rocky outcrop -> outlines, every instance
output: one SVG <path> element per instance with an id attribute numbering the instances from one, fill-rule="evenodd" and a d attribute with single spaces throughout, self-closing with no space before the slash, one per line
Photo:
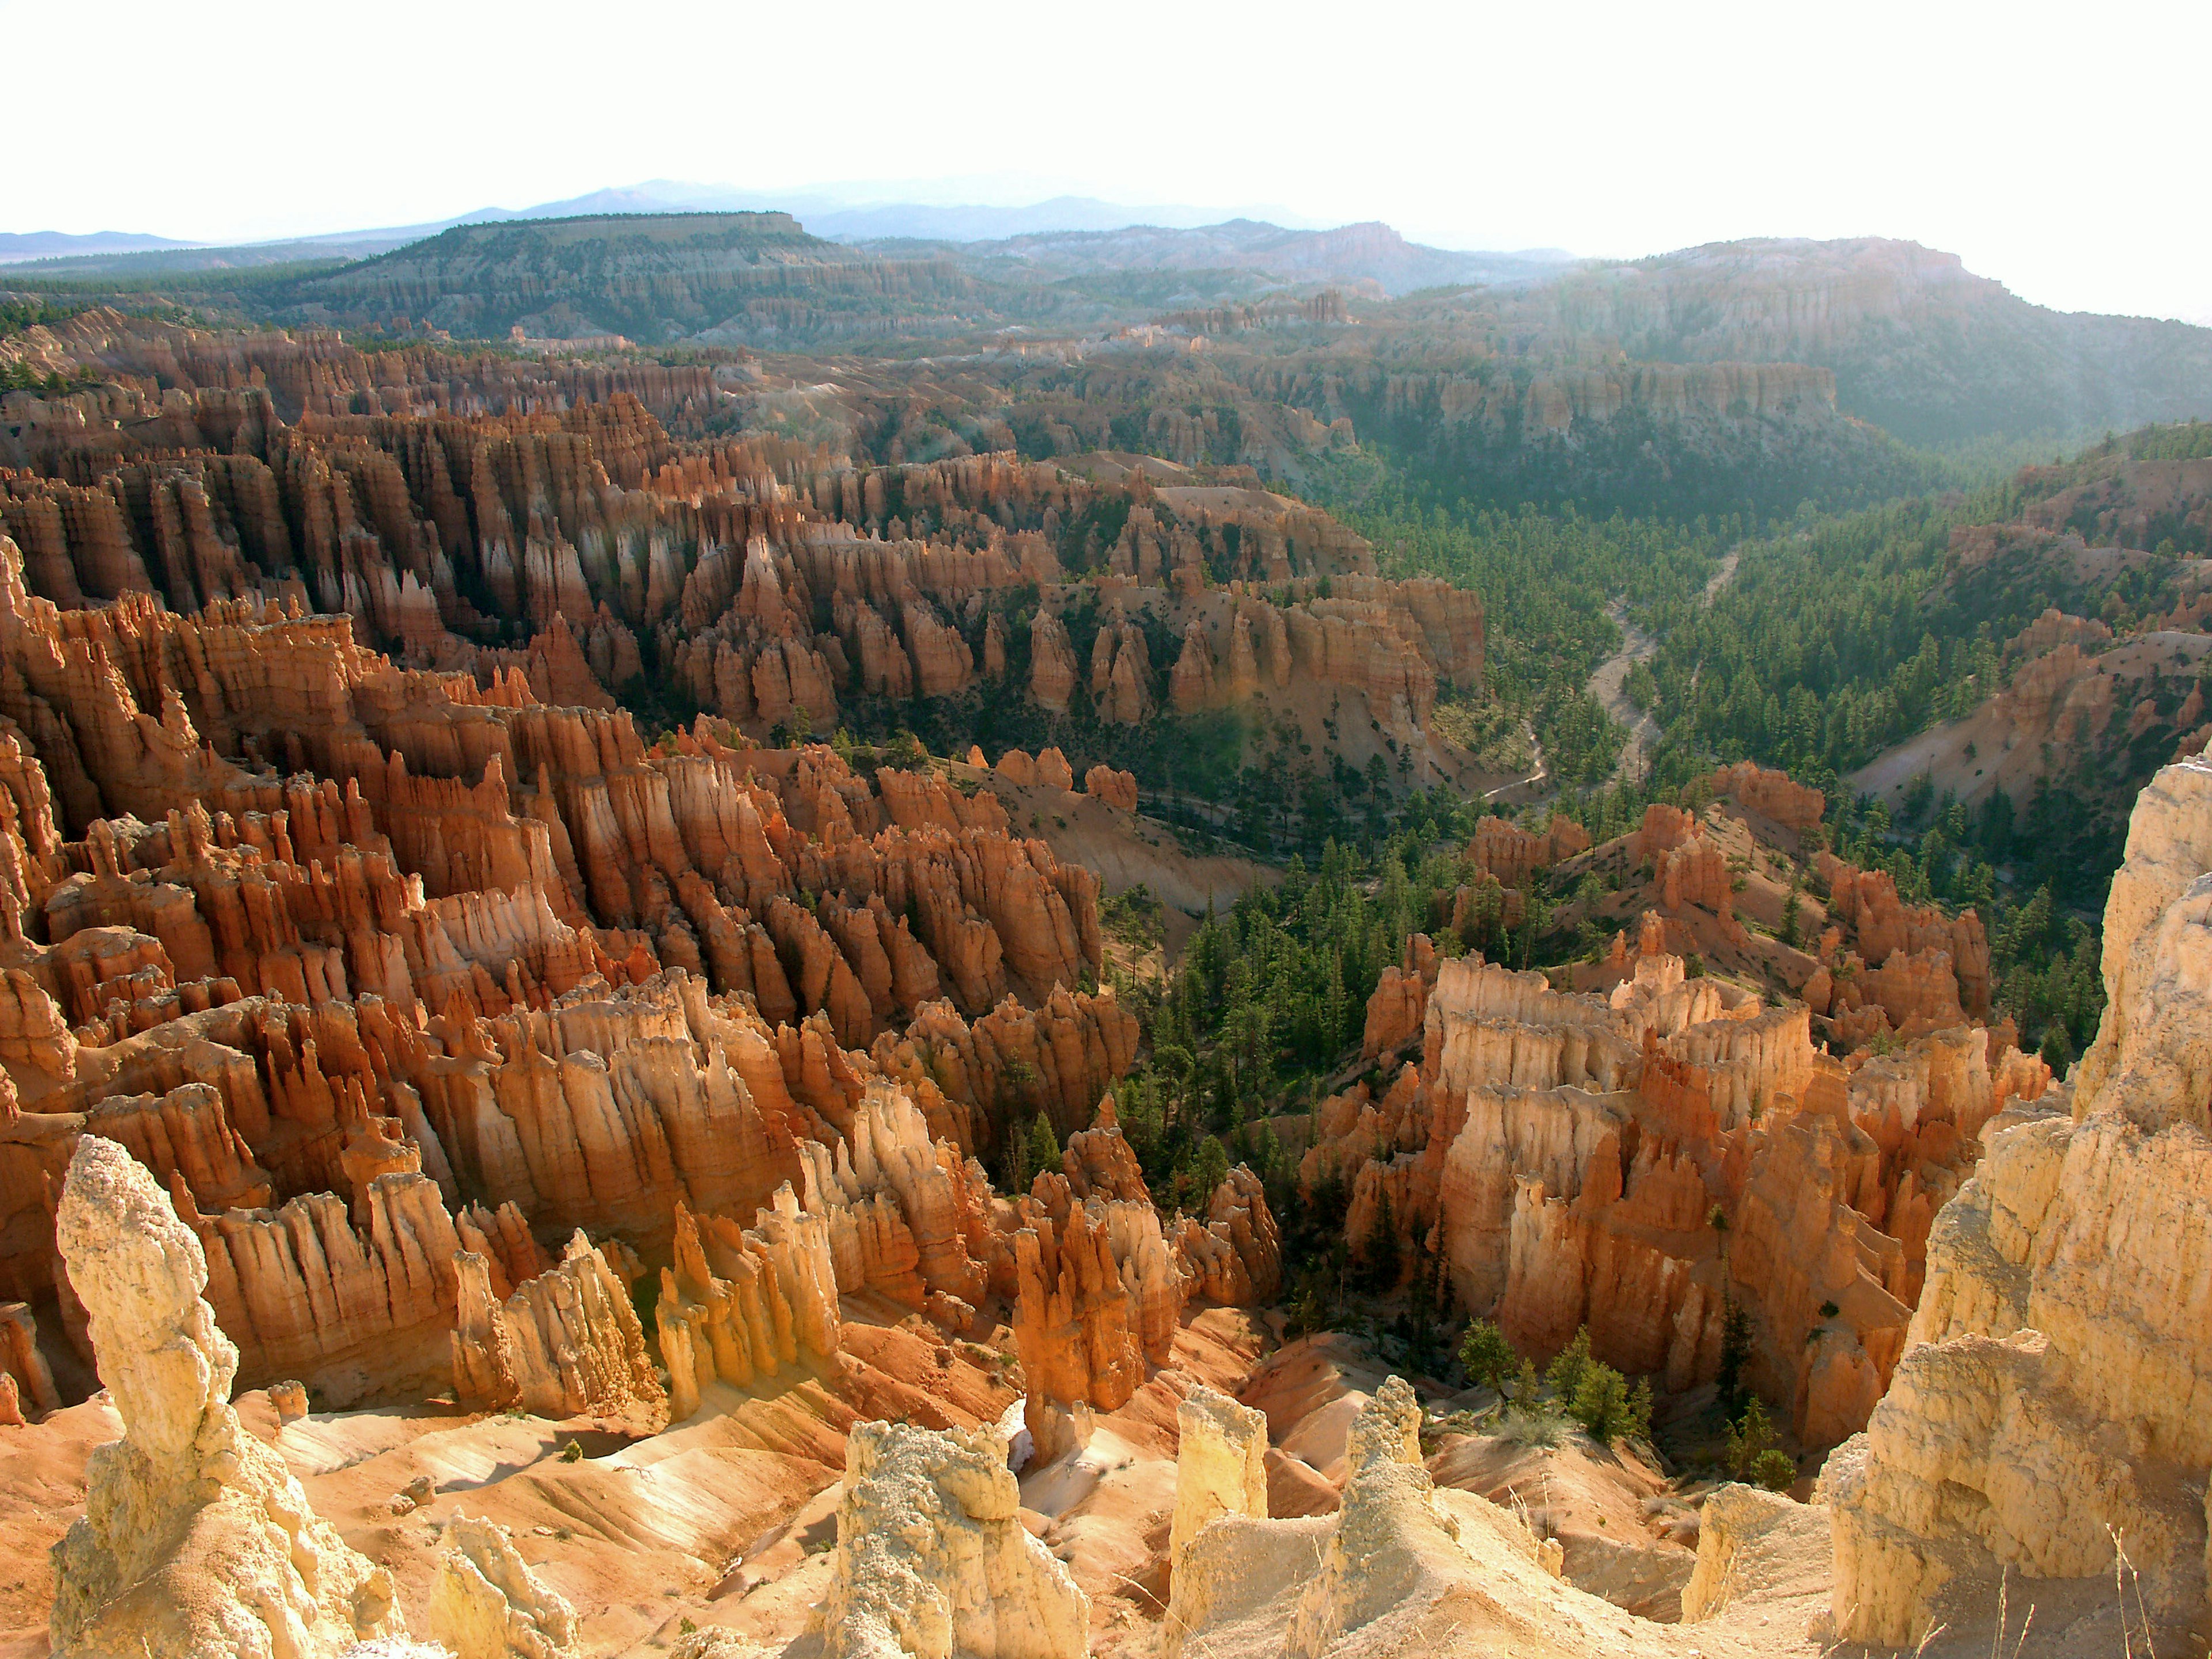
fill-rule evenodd
<path id="1" fill-rule="evenodd" d="M 1170 1528 L 1170 1559 L 1180 1562 L 1192 1540 L 1213 1520 L 1225 1514 L 1264 1518 L 1268 1515 L 1266 1455 L 1269 1444 L 1265 1415 L 1201 1385 L 1185 1396 L 1178 1406 L 1176 1498 Z"/>
<path id="2" fill-rule="evenodd" d="M 1704 781 L 1704 787 L 1717 795 L 1726 797 L 1784 829 L 1802 831 L 1820 822 L 1825 813 L 1826 802 L 1823 792 L 1796 782 L 1784 771 L 1759 767 L 1754 762 L 1744 761 L 1716 770 Z"/>
<path id="3" fill-rule="evenodd" d="M 1127 770 L 1115 770 L 1103 765 L 1095 765 L 1085 775 L 1085 792 L 1091 796 L 1120 810 L 1133 814 L 1138 811 L 1138 788 L 1134 775 Z"/>
<path id="4" fill-rule="evenodd" d="M 805 1356 L 810 1363 L 827 1363 L 839 1350 L 841 1322 L 830 1219 L 823 1214 L 805 1212 L 787 1184 L 746 1230 L 725 1217 L 695 1218 L 679 1206 L 676 1218 L 673 1267 L 660 1270 L 660 1297 L 655 1307 L 658 1346 L 669 1380 L 671 1421 L 683 1421 L 697 1411 L 703 1390 L 719 1380 L 743 1389 L 767 1380 Z"/>
<path id="5" fill-rule="evenodd" d="M 1037 1183 L 1047 1201 L 1024 1204 L 1022 1229 L 1013 1237 L 1018 1296 L 1012 1326 L 1033 1404 L 1083 1405 L 1100 1413 L 1124 1406 L 1146 1378 L 1148 1364 L 1165 1363 L 1182 1300 L 1182 1279 L 1150 1205 L 1097 1199 L 1073 1204 L 1047 1176 Z"/>
<path id="6" fill-rule="evenodd" d="M 1860 1435 L 1831 1457 L 1822 1481 L 1836 1516 L 1836 1624 L 1844 1639 L 1913 1643 L 2005 1571 L 2033 1579 L 2111 1578 L 2123 1542 L 2152 1623 L 2186 1628 L 2207 1616 L 2205 1516 L 2200 1494 L 2212 1456 L 2197 1399 L 2212 1378 L 2212 1306 L 2205 1297 L 2212 1144 L 2201 1085 L 2212 1027 L 2205 988 L 2212 936 L 2203 877 L 2212 869 L 2212 764 L 2192 759 L 2164 769 L 2139 799 L 2105 915 L 2106 1008 L 2097 1039 L 2075 1073 L 2071 1114 L 2028 1113 L 1995 1130 L 1980 1167 L 1937 1217 L 1928 1240 L 1927 1280 L 1893 1385 Z"/>
<path id="7" fill-rule="evenodd" d="M 1067 1571 L 1021 1523 L 1019 1488 L 1007 1466 L 1005 1438 L 994 1430 L 935 1431 L 902 1424 L 860 1424 L 847 1438 L 847 1465 L 837 1511 L 838 1554 L 819 1617 L 825 1659 L 1079 1659 L 1088 1648 L 1088 1601 Z"/>
<path id="8" fill-rule="evenodd" d="M 1030 626 L 1030 695 L 1039 705 L 1053 713 L 1065 713 L 1079 674 L 1073 647 L 1065 626 L 1056 616 L 1041 607 L 1032 617 Z"/>
<path id="9" fill-rule="evenodd" d="M 1273 1301 L 1282 1288 L 1282 1243 L 1279 1226 L 1268 1206 L 1262 1182 L 1247 1166 L 1233 1166 L 1209 1199 L 1206 1218 L 1183 1217 L 1173 1231 L 1171 1240 L 1188 1297 L 1199 1297 L 1225 1305 L 1261 1307 Z"/>
<path id="10" fill-rule="evenodd" d="M 1553 1651 L 1565 1619 L 1574 1615 L 1577 1593 L 1559 1583 L 1561 1550 L 1488 1501 L 1467 1492 L 1438 1490 L 1419 1461 L 1418 1403 L 1402 1378 L 1388 1379 L 1348 1425 L 1342 1505 L 1333 1514 L 1274 1521 L 1224 1511 L 1194 1536 L 1176 1560 L 1162 1649 L 1169 1656 L 1218 1651 L 1318 1656 L 1328 1651 L 1421 1651 L 1473 1637 L 1475 1650 L 1522 1654 Z"/>
<path id="11" fill-rule="evenodd" d="M 1540 834 L 1523 830 L 1505 817 L 1489 815 L 1478 821 L 1467 857 L 1508 888 L 1525 888 L 1533 874 L 1589 848 L 1590 837 L 1577 822 L 1562 814 L 1554 814 Z"/>
<path id="12" fill-rule="evenodd" d="M 1843 957 L 1844 1007 L 1857 1001 L 1891 1009 L 1888 994 L 1899 998 L 1889 1023 L 1902 1030 L 1933 1029 L 1954 1006 L 1972 1018 L 1985 1018 L 1990 1012 L 1992 981 L 1990 948 L 1978 914 L 1971 908 L 1948 917 L 1936 906 L 1904 906 L 1888 872 L 1862 870 L 1822 850 L 1814 860 L 1814 872 L 1829 892 L 1829 913 L 1849 931 L 1855 949 Z M 1851 992 L 1848 982 L 1868 963 L 1890 976 L 1869 988 Z M 1955 992 L 1940 984 L 1947 977 L 1955 981 Z"/>
<path id="13" fill-rule="evenodd" d="M 1681 1620 L 1686 1624 L 1705 1621 L 1720 1614 L 1730 1603 L 1767 1589 L 1784 1577 L 1802 1571 L 1807 1556 L 1817 1557 L 1829 1544 L 1830 1522 L 1824 1508 L 1733 1481 L 1711 1492 L 1699 1510 L 1696 1563 L 1681 1595 Z"/>
<path id="14" fill-rule="evenodd" d="M 1363 1057 L 1371 1059 L 1396 1050 L 1421 1031 L 1425 1016 L 1428 991 L 1434 983 L 1439 962 L 1428 935 L 1417 933 L 1408 937 L 1404 965 L 1386 966 L 1367 1004 L 1362 1047 Z"/>
<path id="15" fill-rule="evenodd" d="M 447 1525 L 437 1576 L 431 1592 L 429 1622 L 434 1635 L 459 1659 L 561 1659 L 573 1653 L 578 1623 L 571 1607 L 560 1595 L 546 1588 L 526 1564 L 507 1529 L 491 1522 L 457 1514 Z"/>
<path id="16" fill-rule="evenodd" d="M 87 1136 L 72 1158 L 58 1215 L 62 1253 L 74 1291 L 87 1310 L 100 1376 L 125 1425 L 125 1438 L 95 1450 L 88 1467 L 86 1510 L 55 1550 L 54 1651 L 86 1659 L 127 1652 L 183 1659 L 218 1651 L 335 1656 L 363 1638 L 399 1631 L 390 1575 L 348 1547 L 313 1512 L 277 1455 L 243 1430 L 228 1400 L 237 1357 L 202 1296 L 208 1276 L 199 1239 L 180 1221 L 149 1173 L 116 1143 Z"/>
<path id="17" fill-rule="evenodd" d="M 1393 1611 L 1414 1590 L 1423 1556 L 1432 1551 L 1449 1556 L 1458 1529 L 1453 1519 L 1433 1502 L 1431 1480 L 1422 1467 L 1418 1437 L 1419 1407 L 1404 1379 L 1393 1376 L 1361 1410 L 1351 1425 L 1346 1443 L 1343 1502 L 1317 1572 L 1303 1588 L 1290 1622 L 1285 1650 L 1297 1659 L 1317 1659 L 1340 1640 Z"/>
<path id="18" fill-rule="evenodd" d="M 1681 959 L 1648 944 L 1607 995 L 1559 994 L 1545 980 L 1464 957 L 1442 963 L 1427 999 L 1420 1062 L 1402 1066 L 1380 1098 L 1364 1085 L 1324 1102 L 1299 1176 L 1306 1192 L 1333 1176 L 1348 1188 L 1346 1234 L 1356 1252 L 1431 1253 L 1464 1307 L 1494 1319 L 1522 1352 L 1548 1357 L 1585 1326 L 1607 1363 L 1679 1390 L 1715 1376 L 1729 1308 L 1749 1316 L 1752 1381 L 1810 1444 L 1832 1444 L 1863 1425 L 1897 1364 L 1920 1282 L 1929 1218 L 1973 1166 L 1981 1127 L 2011 1102 L 2040 1092 L 2048 1073 L 1984 1030 L 1953 1026 L 1851 1072 L 1814 1049 L 1805 1007 L 1774 1007 L 1713 980 L 1687 978 Z"/>
<path id="19" fill-rule="evenodd" d="M 460 1299 L 452 1339 L 453 1388 L 458 1400 L 478 1410 L 521 1409 L 555 1419 L 581 1415 L 636 1421 L 653 1432 L 666 1423 L 666 1395 L 654 1373 L 627 1283 L 580 1231 L 571 1239 L 559 1266 L 521 1285 L 503 1304 L 493 1301 L 485 1259 L 465 1252 L 456 1257 Z"/>

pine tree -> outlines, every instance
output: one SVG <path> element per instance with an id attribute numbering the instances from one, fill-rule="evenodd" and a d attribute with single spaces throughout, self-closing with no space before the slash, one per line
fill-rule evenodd
<path id="1" fill-rule="evenodd" d="M 1041 1111 L 1032 1123 L 1029 1134 L 1029 1162 L 1033 1170 L 1045 1171 L 1060 1169 L 1061 1162 L 1061 1150 L 1048 1115 Z"/>

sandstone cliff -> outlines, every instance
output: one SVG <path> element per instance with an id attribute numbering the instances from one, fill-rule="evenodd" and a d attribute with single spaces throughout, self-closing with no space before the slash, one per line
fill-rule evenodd
<path id="1" fill-rule="evenodd" d="M 2199 1076 L 2212 1018 L 2203 991 L 2209 939 L 2203 876 L 2212 868 L 2212 766 L 2194 759 L 2165 769 L 2139 800 L 2106 911 L 2104 970 L 2108 1001 L 2097 1040 L 2074 1075 L 2070 1110 L 2019 1114 L 1996 1128 L 1978 1172 L 1936 1218 L 1929 1239 L 1928 1281 L 1894 1383 L 1866 1428 L 1832 1457 L 1822 1479 L 1836 1515 L 1836 1620 L 1845 1639 L 1914 1642 L 2007 1571 L 2032 1581 L 2100 1578 L 2109 1586 L 2123 1545 L 2159 1646 L 2207 1619 L 2205 1516 L 2200 1493 L 2212 1455 L 2194 1401 L 2212 1373 L 2212 1310 L 2206 1306 L 2206 1193 L 2212 1190 L 2212 1151 Z"/>
<path id="2" fill-rule="evenodd" d="M 1847 1068 L 1813 1048 L 1808 1009 L 1777 1007 L 1714 980 L 1686 978 L 1680 959 L 1653 948 L 1606 996 L 1554 992 L 1545 979 L 1464 957 L 1443 963 L 1425 1000 L 1422 1052 L 1378 1098 L 1364 1084 L 1323 1103 L 1299 1176 L 1306 1189 L 1333 1176 L 1349 1191 L 1346 1238 L 1364 1251 L 1386 1207 L 1403 1241 L 1438 1256 L 1460 1304 L 1495 1321 L 1522 1352 L 1547 1358 L 1588 1325 L 1595 1352 L 1621 1369 L 1681 1390 L 1716 1376 L 1729 1309 L 1746 1312 L 1753 1340 L 1749 1378 L 1808 1443 L 1830 1445 L 1862 1425 L 1887 1385 L 1921 1287 L 1929 1218 L 1972 1170 L 1981 1127 L 2014 1099 L 2039 1093 L 2048 1073 L 1983 1030 L 1955 1027 L 1921 1038 L 1899 1054 Z M 1406 981 L 1381 985 L 1370 1018 L 1395 1024 Z"/>
<path id="3" fill-rule="evenodd" d="M 125 1438 L 100 1449 L 88 1470 L 87 1510 L 55 1552 L 54 1644 L 57 1654 L 196 1656 L 221 1651 L 337 1656 L 360 1639 L 398 1630 L 389 1575 L 349 1548 L 311 1511 L 299 1486 L 273 1452 L 242 1430 L 228 1399 L 237 1357 L 201 1295 L 208 1279 L 198 1239 L 179 1222 L 149 1173 L 117 1144 L 88 1136 L 73 1156 L 59 1212 L 63 1255 L 76 1292 L 88 1308 L 101 1376 L 125 1425 Z"/>

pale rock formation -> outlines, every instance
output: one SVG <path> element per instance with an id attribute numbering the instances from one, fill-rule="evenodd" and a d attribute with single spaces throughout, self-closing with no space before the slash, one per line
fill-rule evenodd
<path id="1" fill-rule="evenodd" d="M 1224 1514 L 1263 1518 L 1267 1516 L 1267 1420 L 1264 1414 L 1201 1385 L 1185 1396 L 1177 1407 L 1178 1440 L 1176 1496 L 1170 1533 L 1170 1560 L 1179 1562 L 1189 1544 L 1207 1524 Z"/>
<path id="2" fill-rule="evenodd" d="M 1420 1576 L 1425 1555 L 1455 1556 L 1458 1522 L 1433 1500 L 1433 1483 L 1422 1466 L 1418 1432 L 1421 1412 L 1411 1389 L 1401 1377 L 1392 1376 L 1354 1418 L 1346 1441 L 1343 1504 L 1318 1573 L 1303 1589 L 1291 1621 L 1285 1650 L 1295 1659 L 1319 1659 L 1337 1640 L 1391 1611 L 1407 1598 Z"/>
<path id="3" fill-rule="evenodd" d="M 1686 1624 L 1714 1618 L 1735 1600 L 1760 1591 L 1802 1568 L 1808 1557 L 1815 1559 L 1828 1547 L 1830 1522 L 1826 1510 L 1739 1482 L 1722 1486 L 1706 1498 L 1700 1511 L 1696 1563 L 1681 1595 L 1681 1620 Z"/>
<path id="4" fill-rule="evenodd" d="M 184 1659 L 215 1653 L 306 1659 L 337 1655 L 362 1638 L 399 1632 L 389 1574 L 350 1549 L 317 1516 L 277 1455 L 243 1430 L 228 1400 L 237 1357 L 202 1296 L 208 1276 L 202 1247 L 148 1171 L 116 1143 L 89 1135 L 77 1143 L 56 1219 L 70 1285 L 87 1310 L 100 1376 L 125 1427 L 125 1438 L 96 1449 L 88 1465 L 86 1510 L 56 1549 L 52 1638 L 56 1655 L 95 1659 L 118 1655 Z"/>
<path id="5" fill-rule="evenodd" d="M 447 1525 L 438 1573 L 432 1591 L 429 1618 L 432 1632 L 459 1659 L 562 1659 L 575 1652 L 576 1618 L 568 1602 L 538 1580 L 524 1561 L 507 1529 L 491 1522 L 457 1514 Z"/>
<path id="6" fill-rule="evenodd" d="M 1087 1649 L 1088 1601 L 1066 1569 L 1021 1524 L 1019 1487 L 1007 1466 L 1006 1441 L 994 1428 L 936 1432 L 902 1423 L 860 1424 L 847 1438 L 847 1467 L 837 1513 L 838 1547 L 833 1577 L 819 1613 L 824 1659 L 1079 1659 Z"/>
<path id="7" fill-rule="evenodd" d="M 2139 798 L 2106 909 L 2103 967 L 2108 1001 L 2097 1040 L 2076 1071 L 2070 1118 L 2044 1112 L 1994 1131 L 1980 1169 L 1937 1217 L 1928 1243 L 1927 1278 L 1902 1364 L 1866 1429 L 1831 1457 L 1821 1480 L 1835 1514 L 1835 1615 L 1843 1639 L 1910 1644 L 1979 1597 L 2002 1569 L 2033 1579 L 2111 1577 L 2117 1538 L 2123 1539 L 2153 1620 L 2199 1628 L 2208 1613 L 2204 1482 L 2212 1468 L 2212 1422 L 2202 1407 L 2212 1382 L 2212 1150 L 2205 1105 L 2212 1051 L 2212 762 L 2191 758 L 2162 770 Z"/>
<path id="8" fill-rule="evenodd" d="M 1224 1511 L 1188 1541 L 1174 1565 L 1163 1655 L 1231 1653 L 1241 1659 L 1284 1652 L 1310 1659 L 1329 1651 L 1419 1652 L 1452 1637 L 1472 1642 L 1465 1651 L 1546 1653 L 1559 1650 L 1555 1636 L 1577 1594 L 1559 1583 L 1564 1554 L 1558 1541 L 1541 1540 L 1497 1506 L 1469 1493 L 1437 1491 L 1419 1459 L 1419 1409 L 1402 1379 L 1393 1378 L 1364 1407 L 1348 1431 L 1346 1484 L 1340 1510 L 1307 1518 L 1269 1520 Z"/>

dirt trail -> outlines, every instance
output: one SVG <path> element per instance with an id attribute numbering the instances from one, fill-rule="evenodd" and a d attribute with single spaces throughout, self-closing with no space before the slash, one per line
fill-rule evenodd
<path id="1" fill-rule="evenodd" d="M 1650 659 L 1657 651 L 1660 641 L 1629 621 L 1624 599 L 1616 599 L 1608 604 L 1606 611 L 1623 632 L 1623 648 L 1604 660 L 1590 677 L 1587 689 L 1609 718 L 1627 729 L 1628 734 L 1610 781 L 1620 784 L 1640 779 L 1647 769 L 1649 750 L 1660 735 L 1659 725 L 1649 713 L 1637 708 L 1625 693 L 1626 678 L 1635 663 Z M 1700 605 L 1709 605 L 1735 574 L 1741 550 L 1731 549 L 1723 557 L 1700 594 Z"/>

